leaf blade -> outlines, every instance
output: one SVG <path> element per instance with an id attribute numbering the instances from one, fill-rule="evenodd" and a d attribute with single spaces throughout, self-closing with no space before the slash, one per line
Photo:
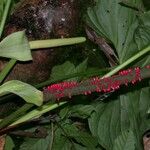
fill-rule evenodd
<path id="1" fill-rule="evenodd" d="M 41 106 L 43 102 L 43 93 L 32 86 L 26 83 L 21 82 L 21 81 L 16 80 L 12 80 L 10 81 L 9 81 L 0 86 L 0 94 L 1 96 L 9 93 L 13 93 L 19 96 L 25 100 L 26 102 L 36 104 L 34 105 Z"/>
<path id="2" fill-rule="evenodd" d="M 20 32 L 16 32 L 9 35 L 0 42 L 0 56 L 3 57 L 11 58 L 22 61 L 27 61 L 32 60 L 32 59 L 29 43 L 25 34 L 25 31 L 18 31 Z"/>

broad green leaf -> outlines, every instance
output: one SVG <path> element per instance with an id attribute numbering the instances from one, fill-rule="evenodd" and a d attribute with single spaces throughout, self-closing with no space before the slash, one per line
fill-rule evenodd
<path id="1" fill-rule="evenodd" d="M 150 127 L 149 124 L 146 124 L 146 113 L 150 105 L 149 96 L 150 98 L 150 88 L 143 88 L 143 89 L 130 92 L 129 93 L 118 96 L 118 99 L 114 99 L 113 101 L 109 101 L 108 103 L 99 103 L 95 105 L 96 112 L 93 112 L 90 119 L 89 120 L 89 126 L 92 133 L 92 134 L 98 138 L 99 142 L 102 146 L 108 150 L 110 149 L 111 150 L 113 146 L 114 141 L 121 133 L 122 135 L 122 131 L 128 130 L 130 127 L 133 132 L 135 137 L 136 147 L 139 147 L 139 145 L 141 141 L 139 141 L 142 137 L 143 131 L 149 127 Z"/>
<path id="2" fill-rule="evenodd" d="M 63 108 L 60 110 L 59 115 L 61 118 L 61 119 L 73 117 L 84 119 L 88 118 L 95 109 L 92 105 L 84 104 L 77 104 L 75 105 L 67 105 Z M 82 97 L 80 100 L 83 101 Z"/>
<path id="3" fill-rule="evenodd" d="M 88 149 L 78 144 L 74 144 L 75 150 L 86 150 Z"/>
<path id="4" fill-rule="evenodd" d="M 138 49 L 142 49 L 149 45 L 150 45 L 150 11 L 149 11 L 147 12 L 146 12 L 138 16 L 139 23 L 140 23 L 135 33 L 135 34 L 134 38 L 136 43 L 138 47 Z M 150 62 L 150 58 L 148 54 L 147 56 L 138 63 L 136 64 L 139 66 L 144 66 L 149 64 Z"/>
<path id="5" fill-rule="evenodd" d="M 74 145 L 75 149 L 76 150 L 105 150 L 103 148 L 99 147 L 93 148 L 93 149 L 86 147 L 80 145 L 75 143 Z"/>
<path id="6" fill-rule="evenodd" d="M 114 143 L 113 150 L 135 150 L 135 138 L 132 130 L 128 130 L 130 131 L 123 131 L 120 136 L 117 137 Z"/>
<path id="7" fill-rule="evenodd" d="M 87 69 L 87 59 L 85 60 L 77 66 L 75 68 L 75 65 L 68 61 L 61 65 L 60 65 L 53 67 L 52 72 L 50 78 L 51 80 L 55 80 L 60 79 L 64 76 L 68 76 L 73 74 L 77 74 L 83 72 Z M 73 78 L 70 80 L 79 80 L 80 78 L 78 77 L 77 78 Z"/>
<path id="8" fill-rule="evenodd" d="M 81 147 L 79 148 L 83 147 L 83 149 L 86 148 L 88 150 L 95 150 L 98 143 L 97 143 L 96 139 L 86 132 L 80 131 L 79 130 L 75 125 L 67 123 L 63 123 L 57 127 L 61 126 L 61 128 L 57 128 L 56 132 L 55 133 L 53 147 L 54 150 L 65 149 L 63 150 L 68 150 L 75 149 L 75 147 Z M 78 145 L 78 146 L 76 145 L 77 143 Z"/>
<path id="9" fill-rule="evenodd" d="M 14 150 L 12 149 L 16 146 L 15 145 L 11 137 L 10 136 L 6 136 L 5 141 L 5 143 L 4 150 Z"/>
<path id="10" fill-rule="evenodd" d="M 68 106 L 66 106 L 60 110 L 59 115 L 60 116 L 62 120 L 66 117 L 68 116 L 69 110 L 70 107 Z"/>
<path id="11" fill-rule="evenodd" d="M 140 0 L 130 1 L 132 0 L 121 0 L 121 3 L 129 7 L 137 9 L 137 10 L 144 11 L 144 6 L 142 1 Z"/>
<path id="12" fill-rule="evenodd" d="M 63 64 L 61 65 L 58 65 L 52 68 L 52 70 L 51 74 L 50 79 L 55 80 L 53 79 L 58 79 L 64 75 L 68 75 L 74 72 L 75 67 L 73 63 L 72 65 L 72 63 L 68 61 Z"/>
<path id="13" fill-rule="evenodd" d="M 85 147 L 75 143 L 74 145 L 75 149 L 76 150 L 104 150 L 100 147 L 97 147 L 93 149 L 91 149 L 87 147 Z"/>
<path id="14" fill-rule="evenodd" d="M 90 27 L 91 26 L 97 33 L 97 34 L 104 37 L 113 44 L 116 50 L 119 57 L 119 60 L 120 64 L 124 62 L 139 51 L 138 46 L 134 39 L 135 33 L 139 25 L 139 21 L 137 17 L 137 11 L 128 7 L 126 7 L 120 4 L 120 0 L 98 0 L 95 7 L 91 8 L 88 9 L 87 21 Z M 141 6 L 142 1 L 140 0 L 130 0 L 130 3 L 134 4 Z"/>
<path id="15" fill-rule="evenodd" d="M 69 114 L 71 114 L 68 116 L 74 117 L 83 118 L 84 119 L 90 116 L 92 112 L 93 112 L 95 108 L 91 105 L 76 105 L 74 106 L 73 106 L 69 108 L 70 110 Z"/>
<path id="16" fill-rule="evenodd" d="M 69 137 L 72 138 L 78 142 L 76 143 L 79 143 L 85 146 L 86 147 L 91 148 L 91 149 L 97 146 L 98 142 L 97 144 L 96 138 L 92 137 L 89 133 L 81 131 L 79 131 L 75 125 L 71 125 L 67 124 L 64 126 L 63 127 Z"/>
<path id="17" fill-rule="evenodd" d="M 32 103 L 38 106 L 42 105 L 43 101 L 43 94 L 42 92 L 38 90 L 34 87 L 26 83 L 21 82 L 21 81 L 16 80 L 12 80 L 10 81 L 9 81 L 0 86 L 0 96 L 2 96 L 9 93 L 13 93 L 19 96 L 25 100 L 26 102 L 31 103 Z"/>
<path id="18" fill-rule="evenodd" d="M 49 145 L 51 141 L 51 134 L 47 134 L 49 135 L 45 138 L 25 138 L 25 139 L 22 145 L 21 145 L 19 150 L 48 150 L 49 149 Z"/>
<path id="19" fill-rule="evenodd" d="M 95 149 L 98 144 L 97 139 L 93 137 L 88 133 L 86 132 L 81 132 L 80 130 L 79 135 L 75 136 L 74 137 L 75 140 L 79 143 L 80 143 L 86 147 L 90 149 Z"/>
<path id="20" fill-rule="evenodd" d="M 73 73 L 80 73 L 86 71 L 87 67 L 87 63 L 88 59 L 85 59 L 84 61 L 77 66 L 75 68 Z M 81 79 L 82 78 L 77 77 L 72 79 L 72 80 L 76 80 L 77 81 Z"/>
<path id="21" fill-rule="evenodd" d="M 59 149 L 66 150 L 72 150 L 70 149 L 74 148 L 74 143 L 70 137 L 69 138 L 68 134 L 69 133 L 65 134 L 66 133 L 64 129 L 63 130 L 64 123 L 62 127 L 62 125 L 63 124 L 59 125 L 63 128 L 59 128 L 59 127 L 55 130 L 54 135 L 54 139 L 52 147 L 52 150 L 61 150 Z"/>
<path id="22" fill-rule="evenodd" d="M 52 150 L 71 150 L 73 146 L 74 142 L 72 144 L 67 137 L 63 136 L 61 136 L 61 132 L 63 132 L 61 130 L 57 130 L 55 133 L 54 142 L 52 148 Z"/>
<path id="23" fill-rule="evenodd" d="M 132 56 L 140 51 L 141 49 L 150 44 L 149 41 L 150 36 L 149 31 L 149 26 L 148 28 L 150 22 L 149 17 L 149 13 L 144 13 L 137 16 L 138 12 L 134 9 L 129 8 L 119 4 L 120 0 L 98 0 L 95 7 L 89 9 L 88 12 L 87 22 L 97 33 L 99 35 L 105 37 L 108 41 L 112 43 L 115 48 L 118 55 L 120 64 L 124 62 Z M 148 88 L 142 88 L 142 85 L 139 89 L 131 92 L 125 92 L 114 100 L 107 103 L 98 103 L 96 106 L 96 112 L 94 112 L 89 120 L 90 129 L 93 135 L 97 137 L 101 145 L 108 150 L 112 149 L 114 141 L 122 132 L 131 128 L 134 134 L 135 138 L 136 147 L 141 148 L 141 144 L 140 146 L 143 131 L 147 130 L 149 125 L 146 117 L 146 113 L 150 104 L 149 100 L 150 92 Z M 136 65 L 141 66 L 145 65 L 150 63 L 150 59 L 148 55 L 147 57 L 143 57 L 142 61 L 136 62 Z M 141 0 L 131 0 L 130 4 L 138 6 L 141 6 L 142 2 Z"/>
<path id="24" fill-rule="evenodd" d="M 25 61 L 32 60 L 32 59 L 29 43 L 25 34 L 25 31 L 18 31 L 20 32 L 11 33 L 13 34 L 9 35 L 0 42 L 0 56 L 2 57 L 13 58 L 21 61 Z"/>

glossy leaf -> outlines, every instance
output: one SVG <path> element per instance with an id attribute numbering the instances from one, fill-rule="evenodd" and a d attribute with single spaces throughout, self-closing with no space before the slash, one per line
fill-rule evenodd
<path id="1" fill-rule="evenodd" d="M 38 106 L 42 105 L 43 101 L 43 93 L 32 86 L 26 83 L 21 82 L 21 81 L 16 80 L 13 80 L 9 81 L 0 86 L 0 96 L 10 93 L 13 93 L 19 96 L 25 100 L 26 102 L 31 103 L 32 103 Z"/>

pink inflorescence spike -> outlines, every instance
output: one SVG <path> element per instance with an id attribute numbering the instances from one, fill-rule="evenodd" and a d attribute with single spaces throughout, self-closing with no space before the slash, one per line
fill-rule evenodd
<path id="1" fill-rule="evenodd" d="M 93 92 L 104 92 L 102 93 L 108 92 L 119 89 L 121 85 L 126 85 L 127 87 L 128 83 L 130 83 L 135 84 L 136 82 L 141 81 L 141 69 L 138 67 L 136 67 L 136 68 L 124 70 L 119 72 L 118 75 L 115 75 L 111 77 L 104 78 L 96 77 L 79 82 L 81 83 L 74 81 L 66 81 L 64 82 L 51 85 L 45 88 L 44 87 L 44 92 L 45 92 L 51 97 L 58 100 L 63 97 L 67 97 L 71 98 L 74 95 L 84 94 L 85 95 L 91 94 Z M 150 70 L 150 65 L 149 65 L 144 68 Z"/>

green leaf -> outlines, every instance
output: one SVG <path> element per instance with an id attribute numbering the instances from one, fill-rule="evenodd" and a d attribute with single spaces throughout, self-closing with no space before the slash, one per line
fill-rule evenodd
<path id="1" fill-rule="evenodd" d="M 142 1 L 140 0 L 130 1 L 132 0 L 121 0 L 121 3 L 129 7 L 137 9 L 137 10 L 144 11 L 144 6 Z"/>
<path id="2" fill-rule="evenodd" d="M 3 32 L 7 17 L 9 13 L 11 2 L 11 0 L 1 0 L 0 7 L 0 39 L 1 37 Z"/>
<path id="3" fill-rule="evenodd" d="M 0 86 L 0 96 L 10 93 L 13 93 L 19 96 L 25 100 L 26 102 L 31 103 L 32 103 L 38 106 L 42 105 L 43 101 L 43 93 L 32 86 L 26 83 L 21 82 L 21 81 L 16 80 L 13 80 L 9 81 Z"/>
<path id="4" fill-rule="evenodd" d="M 117 137 L 114 143 L 113 150 L 135 150 L 135 138 L 132 130 L 128 131 L 123 131 L 120 136 Z"/>
<path id="5" fill-rule="evenodd" d="M 71 117 L 76 117 L 85 119 L 85 118 L 89 117 L 94 110 L 95 108 L 91 105 L 77 105 L 73 106 L 68 109 L 70 109 L 70 113 L 69 111 Z"/>
<path id="6" fill-rule="evenodd" d="M 87 63 L 88 59 L 85 59 L 84 61 L 77 66 L 75 68 L 73 73 L 80 73 L 86 71 L 87 67 Z M 71 79 L 72 80 L 78 81 L 82 78 L 79 77 L 75 77 L 77 78 Z"/>
<path id="7" fill-rule="evenodd" d="M 146 113 L 150 105 L 149 96 L 150 98 L 150 88 L 144 88 L 140 90 L 137 90 L 118 96 L 118 99 L 114 99 L 113 101 L 109 101 L 108 103 L 99 103 L 95 105 L 96 112 L 93 112 L 90 119 L 89 120 L 89 126 L 91 131 L 93 135 L 97 137 L 99 142 L 102 146 L 108 150 L 112 148 L 113 146 L 114 141 L 118 136 L 118 135 L 122 134 L 121 132 L 129 129 L 130 128 L 134 133 L 136 145 L 136 148 L 140 146 L 142 135 L 145 130 L 149 124 L 145 124 L 147 119 L 146 117 Z"/>
<path id="8" fill-rule="evenodd" d="M 87 147 L 85 147 L 75 143 L 74 145 L 75 149 L 76 150 L 104 150 L 102 148 L 98 147 L 92 149 Z"/>
<path id="9" fill-rule="evenodd" d="M 64 64 L 53 67 L 52 71 L 51 76 L 50 75 L 51 80 L 56 80 L 60 79 L 64 76 L 68 76 L 76 73 L 77 74 L 83 72 L 87 69 L 87 59 L 85 60 L 76 67 L 75 66 L 75 65 L 68 61 L 67 60 Z M 70 79 L 73 80 L 79 80 L 80 78 L 78 77 L 76 78 Z"/>
<path id="10" fill-rule="evenodd" d="M 59 128 L 57 128 L 56 132 L 55 130 L 54 141 L 52 146 L 52 150 L 61 150 L 59 149 L 64 150 L 70 150 L 74 143 L 75 142 L 71 142 L 67 137 L 63 136 L 62 135 L 63 130 L 62 130 Z"/>
<path id="11" fill-rule="evenodd" d="M 135 33 L 135 34 L 134 38 L 136 43 L 138 47 L 138 49 L 142 49 L 149 45 L 150 45 L 150 11 L 149 11 L 147 12 L 146 12 L 138 16 L 139 23 L 140 23 Z M 145 59 L 143 59 L 138 63 L 136 64 L 139 66 L 144 66 L 149 64 L 150 63 L 150 59 L 149 55 L 148 55 L 143 58 Z"/>
<path id="12" fill-rule="evenodd" d="M 25 61 L 32 60 L 32 59 L 29 43 L 25 34 L 25 31 L 20 31 L 18 32 L 12 33 L 12 34 L 8 36 L 0 42 L 0 56 L 2 57 L 13 58 L 21 61 Z"/>
<path id="13" fill-rule="evenodd" d="M 58 65 L 52 68 L 52 70 L 50 78 L 53 80 L 59 79 L 62 75 L 68 75 L 74 72 L 75 67 L 74 64 L 70 63 L 72 62 L 66 61 L 64 64 Z"/>
<path id="14" fill-rule="evenodd" d="M 75 150 L 86 150 L 88 149 L 78 144 L 74 144 Z"/>
<path id="15" fill-rule="evenodd" d="M 76 150 L 105 150 L 100 147 L 92 148 L 93 149 L 86 147 L 85 147 L 75 143 L 74 146 Z"/>
<path id="16" fill-rule="evenodd" d="M 62 119 L 73 117 L 75 117 L 79 118 L 84 119 L 88 118 L 95 109 L 92 105 L 78 104 L 79 105 L 75 105 L 71 106 L 73 105 L 68 105 L 61 109 L 59 115 L 61 118 Z"/>
<path id="17" fill-rule="evenodd" d="M 75 125 L 68 123 L 63 123 L 61 124 L 60 124 L 55 132 L 54 142 L 53 144 L 53 148 L 54 150 L 58 150 L 62 149 L 67 150 L 76 149 L 76 147 L 80 147 L 80 148 L 82 147 L 84 149 L 95 150 L 98 143 L 96 140 L 96 139 L 86 132 L 80 131 L 79 130 Z M 61 125 L 61 129 L 60 127 Z"/>
<path id="18" fill-rule="evenodd" d="M 10 136 L 6 136 L 5 141 L 5 143 L 4 150 L 14 150 L 12 149 L 16 146 L 15 145 L 11 137 Z"/>
<path id="19" fill-rule="evenodd" d="M 21 145 L 19 150 L 47 150 L 49 148 L 49 144 L 51 140 L 51 134 L 50 134 L 45 138 L 25 138 L 25 140 L 22 145 Z"/>
<path id="20" fill-rule="evenodd" d="M 61 150 L 59 149 L 64 150 L 71 150 L 73 146 L 72 145 L 69 140 L 65 137 L 60 137 L 62 138 L 57 139 L 59 138 L 55 139 L 57 140 L 54 146 L 53 145 L 53 150 Z"/>
<path id="21" fill-rule="evenodd" d="M 98 0 L 95 7 L 89 8 L 87 17 L 87 21 L 90 26 L 95 30 L 97 34 L 103 37 L 109 41 L 114 47 L 119 57 L 119 62 L 121 64 L 131 57 L 138 53 L 141 49 L 150 44 L 149 41 L 150 37 L 149 30 L 149 26 L 150 22 L 149 17 L 150 17 L 149 12 L 143 13 L 138 13 L 136 10 L 119 4 L 120 0 Z M 123 131 L 131 129 L 134 134 L 135 140 L 135 147 L 141 149 L 141 141 L 143 132 L 149 127 L 148 120 L 146 116 L 146 113 L 150 105 L 149 96 L 150 98 L 150 93 L 149 88 L 142 88 L 142 85 L 139 89 L 128 93 L 128 91 L 124 91 L 125 94 L 119 96 L 111 101 L 107 103 L 99 103 L 95 106 L 96 108 L 96 112 L 94 112 L 89 120 L 90 129 L 93 135 L 97 137 L 99 142 L 102 146 L 108 150 L 112 149 L 114 141 Z M 150 63 L 150 57 L 147 55 L 140 59 L 136 62 L 136 66 L 142 66 Z M 130 4 L 136 4 L 136 7 L 140 8 L 142 1 L 140 0 L 130 0 Z"/>
<path id="22" fill-rule="evenodd" d="M 91 148 L 91 149 L 96 147 L 98 143 L 96 139 L 97 138 L 92 137 L 89 133 L 81 131 L 79 131 L 75 125 L 67 124 L 64 126 L 63 127 L 69 137 L 72 138 L 78 142 L 76 143 L 79 143 L 85 146 L 86 147 Z"/>
<path id="23" fill-rule="evenodd" d="M 91 26 L 97 33 L 97 34 L 105 38 L 113 44 L 116 50 L 119 57 L 119 60 L 120 64 L 121 64 L 134 55 L 139 52 L 138 46 L 134 39 L 135 33 L 139 25 L 139 21 L 137 17 L 137 11 L 128 7 L 122 6 L 124 5 L 119 4 L 120 0 L 98 0 L 95 7 L 91 8 L 88 9 L 87 21 L 90 27 Z M 136 4 L 137 6 L 141 6 L 142 1 L 140 0 L 136 0 Z M 135 3 L 135 0 L 130 0 L 130 3 Z"/>
<path id="24" fill-rule="evenodd" d="M 89 133 L 85 132 L 81 132 L 80 130 L 79 135 L 75 136 L 74 137 L 75 140 L 79 143 L 80 143 L 86 147 L 90 149 L 95 149 L 98 144 L 97 140 L 95 139 L 97 138 L 92 137 Z"/>
<path id="25" fill-rule="evenodd" d="M 70 107 L 66 106 L 60 110 L 59 115 L 60 116 L 62 120 L 66 117 L 67 117 L 69 112 L 69 108 Z"/>

